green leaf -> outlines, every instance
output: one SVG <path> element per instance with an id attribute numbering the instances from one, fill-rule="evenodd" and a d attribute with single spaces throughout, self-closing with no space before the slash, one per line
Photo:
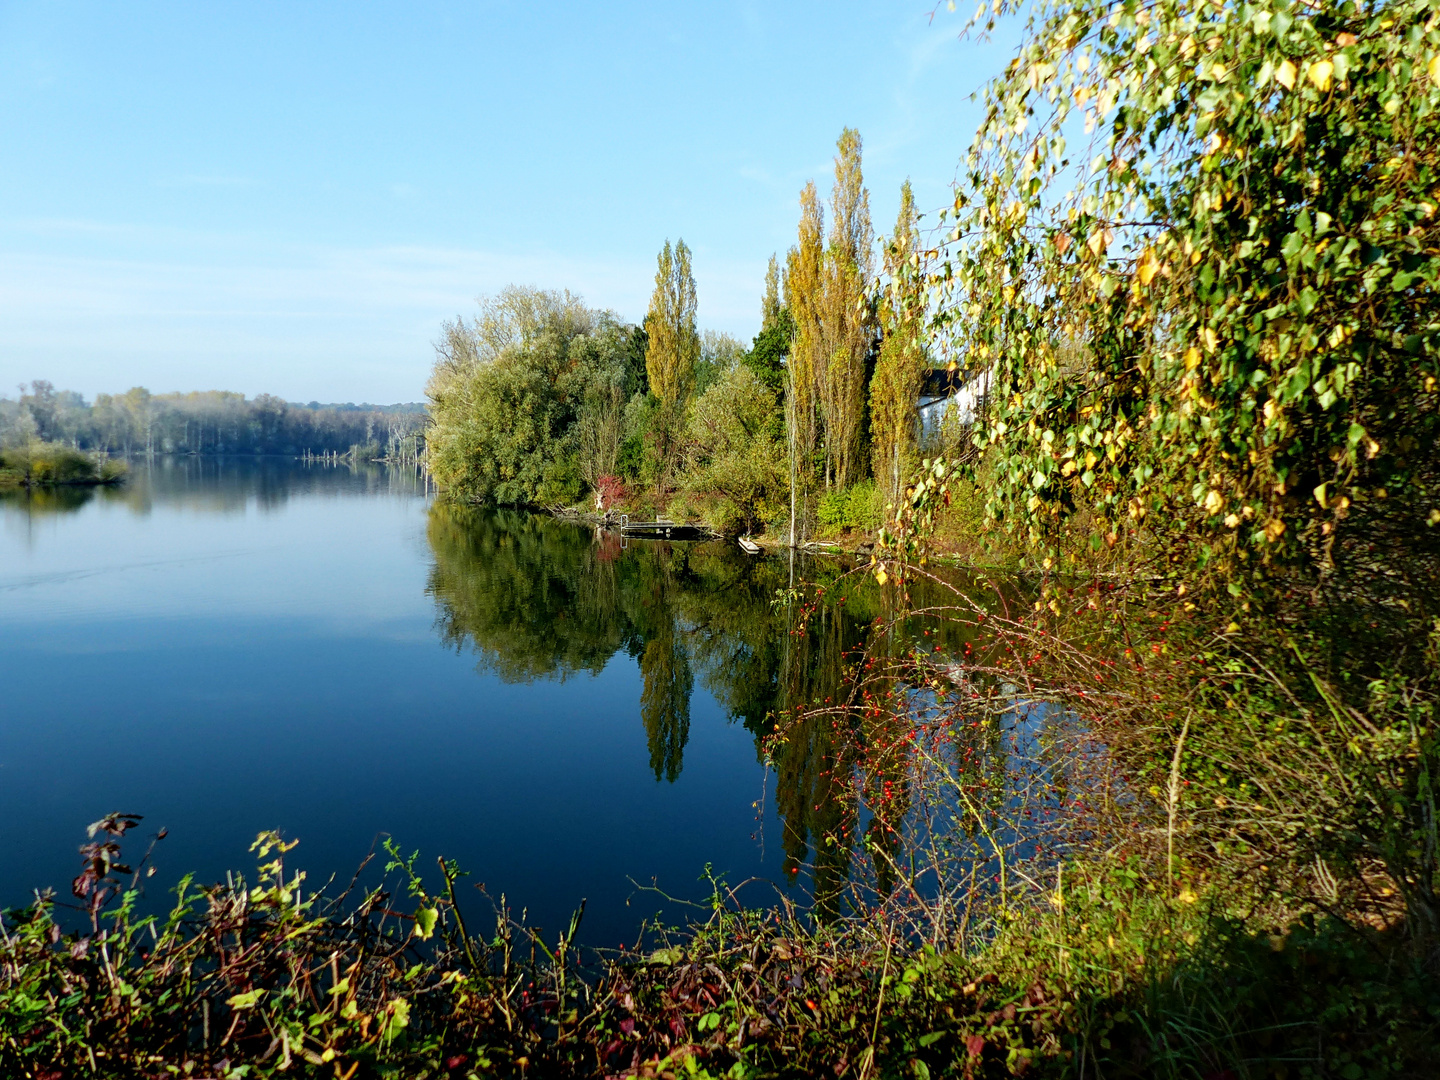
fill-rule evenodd
<path id="1" fill-rule="evenodd" d="M 423 906 L 417 909 L 415 916 L 415 934 L 423 940 L 429 939 L 432 935 L 437 922 L 439 913 L 437 908 L 428 908 Z"/>
<path id="2" fill-rule="evenodd" d="M 265 993 L 264 989 L 258 988 L 253 990 L 232 996 L 226 999 L 226 1004 L 236 1010 L 246 1009 L 254 1007 Z"/>
<path id="3" fill-rule="evenodd" d="M 410 1020 L 410 1007 L 409 1002 L 401 998 L 395 998 L 387 1006 L 382 1014 L 382 1025 L 380 1029 L 380 1037 L 382 1042 L 392 1042 L 408 1027 Z"/>

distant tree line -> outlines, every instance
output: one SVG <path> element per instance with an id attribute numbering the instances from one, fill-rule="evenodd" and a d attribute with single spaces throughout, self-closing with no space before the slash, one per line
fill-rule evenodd
<path id="1" fill-rule="evenodd" d="M 915 210 L 907 181 L 894 234 L 883 244 L 882 279 L 875 267 L 876 244 L 862 172 L 860 135 L 847 128 L 838 139 L 828 229 L 814 183 L 803 189 L 797 242 L 782 261 L 772 257 L 766 277 L 760 330 L 748 347 L 731 335 L 698 330 L 691 251 L 682 239 L 660 251 L 650 309 L 640 327 L 625 323 L 612 313 L 588 308 L 572 293 L 513 286 L 482 302 L 479 315 L 444 323 L 430 385 L 429 466 L 439 485 L 463 500 L 514 505 L 572 504 L 586 498 L 598 509 L 616 504 L 695 518 L 733 529 L 785 528 L 793 541 L 809 535 L 817 524 L 870 524 L 898 493 L 918 451 L 918 393 L 929 362 L 922 336 Z"/>
<path id="2" fill-rule="evenodd" d="M 386 406 L 294 404 L 265 393 L 248 400 L 242 393 L 220 391 L 156 394 L 138 386 L 122 394 L 97 394 L 92 404 L 76 391 L 58 390 L 48 381 L 36 380 L 15 399 L 0 398 L 0 444 L 13 445 L 39 441 L 118 454 L 152 453 L 251 454 L 354 453 L 363 457 L 414 456 L 417 440 L 422 439 L 426 418 L 420 404 Z"/>

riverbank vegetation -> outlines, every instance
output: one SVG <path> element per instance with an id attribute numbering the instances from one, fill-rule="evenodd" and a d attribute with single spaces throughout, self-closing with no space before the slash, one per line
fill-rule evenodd
<path id="1" fill-rule="evenodd" d="M 120 483 L 127 473 L 126 462 L 101 454 L 84 452 L 64 444 L 35 441 L 0 449 L 0 485 L 31 487 L 82 486 Z"/>
<path id="2" fill-rule="evenodd" d="M 37 441 L 108 454 L 307 454 L 351 455 L 356 461 L 384 457 L 413 462 L 424 449 L 425 413 L 420 405 L 375 406 L 295 404 L 264 394 L 248 400 L 243 394 L 220 391 L 154 394 L 140 386 L 121 394 L 98 394 L 90 404 L 78 392 L 55 389 L 49 381 L 36 380 L 15 399 L 0 398 L 0 445 L 11 446 Z"/>

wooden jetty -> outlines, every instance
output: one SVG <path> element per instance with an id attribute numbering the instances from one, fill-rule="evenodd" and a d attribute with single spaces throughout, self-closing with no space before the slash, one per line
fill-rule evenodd
<path id="1" fill-rule="evenodd" d="M 618 524 L 622 535 L 629 537 L 655 539 L 686 540 L 709 539 L 713 534 L 707 529 L 692 525 L 684 524 L 662 519 L 650 521 L 633 522 L 628 519 L 628 515 L 621 515 Z"/>

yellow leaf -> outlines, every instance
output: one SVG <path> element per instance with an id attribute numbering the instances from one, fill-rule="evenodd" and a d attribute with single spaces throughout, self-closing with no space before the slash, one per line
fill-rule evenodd
<path id="1" fill-rule="evenodd" d="M 1275 80 L 1288 90 L 1293 89 L 1296 76 L 1296 66 L 1286 58 L 1275 71 Z"/>
<path id="2" fill-rule="evenodd" d="M 1159 272 L 1160 268 L 1160 263 L 1153 250 L 1147 248 L 1138 266 L 1138 274 L 1141 285 L 1147 287 Z"/>
<path id="3" fill-rule="evenodd" d="M 1214 352 L 1218 343 L 1218 338 L 1214 330 L 1208 327 L 1203 327 L 1200 332 L 1201 341 L 1207 351 Z"/>
<path id="4" fill-rule="evenodd" d="M 1181 902 L 1187 904 L 1192 904 L 1196 902 L 1197 896 L 1188 885 L 1184 885 L 1179 893 L 1177 899 Z"/>
<path id="5" fill-rule="evenodd" d="M 1201 358 L 1199 350 L 1192 346 L 1186 350 L 1184 357 L 1184 363 L 1187 371 L 1193 370 L 1199 365 Z"/>
<path id="6" fill-rule="evenodd" d="M 1207 513 L 1214 514 L 1223 508 L 1224 502 L 1223 498 L 1218 491 L 1212 490 L 1208 494 L 1204 503 L 1204 507 Z"/>
<path id="7" fill-rule="evenodd" d="M 1426 70 L 1428 78 L 1433 82 L 1440 83 L 1440 54 L 1438 54 L 1429 61 Z"/>
<path id="8" fill-rule="evenodd" d="M 1328 61 L 1320 61 L 1310 65 L 1307 70 L 1306 78 L 1322 92 L 1328 89 L 1333 72 L 1333 64 Z"/>
<path id="9" fill-rule="evenodd" d="M 879 585 L 884 586 L 888 580 L 888 576 L 883 568 L 877 568 L 875 572 L 876 579 Z"/>

